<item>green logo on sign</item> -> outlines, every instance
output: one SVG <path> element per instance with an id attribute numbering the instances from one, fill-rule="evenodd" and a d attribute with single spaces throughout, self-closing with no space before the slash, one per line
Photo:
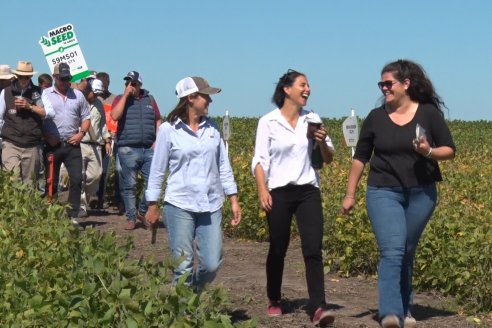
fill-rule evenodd
<path id="1" fill-rule="evenodd" d="M 41 41 L 40 39 L 39 43 L 44 45 L 48 47 L 52 45 L 51 44 L 49 40 L 50 39 L 48 39 L 43 36 L 42 35 Z"/>

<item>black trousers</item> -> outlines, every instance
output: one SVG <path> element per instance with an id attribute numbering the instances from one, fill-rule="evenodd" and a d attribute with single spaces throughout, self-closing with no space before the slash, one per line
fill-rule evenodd
<path id="1" fill-rule="evenodd" d="M 82 183 L 82 156 L 80 146 L 74 146 L 65 142 L 61 142 L 58 146 L 54 147 L 46 146 L 46 154 L 53 153 L 54 159 L 54 171 L 53 188 L 55 194 L 57 191 L 59 180 L 59 175 L 61 164 L 63 163 L 68 171 L 70 184 L 69 191 L 69 198 L 70 208 L 68 214 L 71 218 L 77 218 L 80 208 L 80 203 Z M 48 166 L 46 170 L 49 170 Z"/>
<path id="2" fill-rule="evenodd" d="M 270 244 L 266 267 L 267 279 L 267 295 L 270 300 L 277 301 L 281 299 L 281 288 L 284 265 L 284 260 L 289 244 L 292 218 L 295 213 L 298 229 L 300 234 L 302 251 L 306 270 L 306 277 L 311 311 L 325 306 L 325 300 L 324 277 L 322 255 L 323 221 L 321 198 L 319 189 L 311 185 L 288 185 L 271 190 L 272 204 L 272 210 L 267 214 Z"/>

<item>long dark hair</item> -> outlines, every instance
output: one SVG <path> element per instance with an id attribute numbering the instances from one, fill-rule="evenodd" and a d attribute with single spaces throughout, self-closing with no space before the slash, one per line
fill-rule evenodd
<path id="1" fill-rule="evenodd" d="M 166 119 L 169 123 L 173 124 L 179 117 L 183 122 L 188 123 L 187 108 L 189 104 L 188 98 L 187 96 L 185 97 L 180 98 L 178 103 L 175 107 L 168 115 Z"/>
<path id="2" fill-rule="evenodd" d="M 285 74 L 280 77 L 275 89 L 274 93 L 272 97 L 272 102 L 280 108 L 283 106 L 285 99 L 285 93 L 284 88 L 292 86 L 296 79 L 300 76 L 305 76 L 305 74 L 297 71 L 290 69 Z"/>
<path id="3" fill-rule="evenodd" d="M 384 66 L 381 72 L 381 75 L 388 72 L 392 73 L 395 78 L 400 82 L 403 83 L 405 79 L 410 79 L 410 86 L 406 91 L 411 100 L 424 104 L 433 104 L 443 114 L 443 108 L 446 107 L 440 96 L 436 92 L 432 83 L 422 66 L 412 61 L 400 59 Z"/>

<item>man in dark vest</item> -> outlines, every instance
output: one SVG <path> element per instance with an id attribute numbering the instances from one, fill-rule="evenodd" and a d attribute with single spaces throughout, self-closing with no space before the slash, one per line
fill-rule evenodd
<path id="1" fill-rule="evenodd" d="M 158 107 L 154 99 L 147 90 L 142 89 L 142 77 L 137 71 L 131 71 L 124 77 L 125 83 L 125 89 L 123 94 L 116 97 L 113 103 L 111 111 L 111 116 L 113 120 L 118 121 L 117 138 L 118 149 L 117 156 L 120 162 L 122 170 L 122 183 L 120 186 L 126 211 L 127 221 L 125 227 L 126 231 L 135 229 L 136 219 L 140 219 L 146 227 L 145 216 L 147 209 L 147 204 L 144 192 L 137 212 L 136 201 L 136 195 L 137 175 L 139 171 L 143 175 L 145 187 L 149 176 L 151 163 L 153 155 L 153 147 L 156 137 L 156 132 L 161 123 L 160 114 Z"/>
<path id="2" fill-rule="evenodd" d="M 8 170 L 13 170 L 20 178 L 22 182 L 31 184 L 37 179 L 40 163 L 40 150 L 43 140 L 42 135 L 42 120 L 45 118 L 50 118 L 54 116 L 54 110 L 45 110 L 41 98 L 41 90 L 31 82 L 31 78 L 35 73 L 32 64 L 27 61 L 19 61 L 16 69 L 11 71 L 16 75 L 17 79 L 13 81 L 11 85 L 2 90 L 0 97 L 0 117 L 4 122 L 2 130 L 2 159 L 3 169 Z"/>

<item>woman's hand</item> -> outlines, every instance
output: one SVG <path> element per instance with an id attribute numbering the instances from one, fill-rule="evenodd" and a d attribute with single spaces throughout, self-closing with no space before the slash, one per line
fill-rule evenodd
<path id="1" fill-rule="evenodd" d="M 264 188 L 264 189 L 259 190 L 259 198 L 260 208 L 266 211 L 267 212 L 271 211 L 272 207 L 272 198 L 268 190 L 269 189 Z"/>
<path id="2" fill-rule="evenodd" d="M 430 151 L 431 147 L 427 140 L 426 136 L 423 136 L 418 139 L 414 139 L 413 142 L 414 150 L 420 154 L 425 157 L 427 157 L 430 155 Z"/>
<path id="3" fill-rule="evenodd" d="M 153 203 L 149 204 L 147 212 L 145 216 L 145 219 L 147 223 L 151 226 L 155 225 L 158 221 L 160 216 L 159 209 L 156 202 L 151 202 Z"/>
<path id="4" fill-rule="evenodd" d="M 232 226 L 236 226 L 240 223 L 241 219 L 241 210 L 240 206 L 238 202 L 237 195 L 234 195 L 230 197 L 231 206 L 232 214 L 233 212 L 233 217 L 231 220 L 231 224 Z"/>
<path id="5" fill-rule="evenodd" d="M 354 208 L 355 204 L 355 197 L 349 196 L 345 196 L 342 202 L 342 214 L 347 215 L 345 214 L 349 214 L 352 209 Z"/>
<path id="6" fill-rule="evenodd" d="M 320 128 L 315 131 L 314 136 L 314 140 L 319 144 L 325 143 L 326 135 L 327 137 L 327 132 L 326 128 L 322 125 Z"/>

